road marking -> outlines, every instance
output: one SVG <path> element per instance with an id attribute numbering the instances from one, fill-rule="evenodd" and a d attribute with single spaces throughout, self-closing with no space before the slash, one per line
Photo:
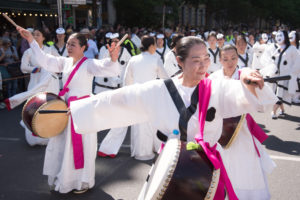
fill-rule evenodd
<path id="1" fill-rule="evenodd" d="M 0 137 L 0 141 L 20 141 L 20 138 L 10 138 Z"/>
<path id="2" fill-rule="evenodd" d="M 271 155 L 270 157 L 273 159 L 280 160 L 295 161 L 296 161 L 300 162 L 300 157 L 293 157 L 283 156 L 279 156 Z"/>

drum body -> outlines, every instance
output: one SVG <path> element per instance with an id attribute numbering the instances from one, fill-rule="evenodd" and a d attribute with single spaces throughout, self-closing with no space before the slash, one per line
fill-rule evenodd
<path id="1" fill-rule="evenodd" d="M 223 125 L 222 134 L 218 142 L 222 145 L 223 148 L 229 148 L 234 141 L 237 136 L 240 129 L 245 119 L 245 113 L 244 115 L 230 118 L 227 118 L 223 119 Z"/>
<path id="2" fill-rule="evenodd" d="M 213 199 L 219 182 L 220 170 L 214 170 L 214 167 L 208 159 L 204 152 L 194 150 L 186 151 L 186 142 L 183 142 L 178 139 L 170 139 L 166 144 L 149 175 L 144 197 L 145 200 L 152 200 L 156 199 L 167 200 L 177 200 L 188 199 L 190 200 Z"/>
<path id="3" fill-rule="evenodd" d="M 68 116 L 64 113 L 60 113 L 40 114 L 39 111 L 42 110 L 67 110 L 67 106 L 65 102 L 58 96 L 52 93 L 45 92 L 41 92 L 28 99 L 22 110 L 22 119 L 27 128 L 32 131 L 36 135 L 45 138 L 53 137 L 59 134 L 64 130 L 67 125 L 68 121 Z"/>

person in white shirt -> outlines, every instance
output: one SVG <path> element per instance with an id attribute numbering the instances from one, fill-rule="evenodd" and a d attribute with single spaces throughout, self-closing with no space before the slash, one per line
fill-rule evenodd
<path id="1" fill-rule="evenodd" d="M 213 30 L 212 32 L 210 32 L 207 39 L 208 43 L 208 52 L 210 56 L 211 63 L 209 67 L 208 72 L 210 74 L 214 72 L 215 71 L 219 70 L 221 67 L 221 65 L 219 59 L 219 54 L 220 50 L 218 46 L 217 48 L 217 41 L 216 34 Z"/>
<path id="2" fill-rule="evenodd" d="M 253 55 L 252 68 L 255 69 L 259 70 L 263 68 L 264 67 L 260 60 L 261 60 L 261 56 L 262 56 L 265 50 L 268 46 L 267 44 L 268 40 L 268 37 L 266 33 L 260 34 L 258 42 L 256 42 L 253 46 Z"/>
<path id="3" fill-rule="evenodd" d="M 163 64 L 165 61 L 165 56 L 170 50 L 166 43 L 165 45 L 164 39 L 164 35 L 162 34 L 158 34 L 156 37 L 156 46 L 157 46 L 155 55 L 162 60 Z"/>
<path id="4" fill-rule="evenodd" d="M 241 35 L 238 35 L 236 39 L 236 46 L 238 53 L 239 60 L 238 61 L 238 65 L 240 69 L 247 67 L 250 67 L 251 69 L 252 59 L 252 55 L 248 53 L 247 52 L 247 42 L 245 36 Z"/>
<path id="5" fill-rule="evenodd" d="M 295 46 L 299 53 L 300 53 L 299 37 L 299 33 L 298 33 L 295 31 L 291 31 L 289 34 L 289 38 L 291 45 Z M 297 80 L 298 88 L 295 95 L 293 97 L 292 101 L 295 103 L 300 103 L 300 72 L 297 77 Z"/>

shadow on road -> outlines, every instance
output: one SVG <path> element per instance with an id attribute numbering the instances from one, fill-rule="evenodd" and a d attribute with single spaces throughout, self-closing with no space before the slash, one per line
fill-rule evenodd
<path id="1" fill-rule="evenodd" d="M 278 117 L 279 119 L 286 120 L 294 122 L 300 122 L 300 116 L 295 116 L 287 114 L 283 115 L 285 116 L 281 116 L 279 115 Z"/>
<path id="2" fill-rule="evenodd" d="M 267 149 L 276 151 L 292 155 L 300 155 L 300 143 L 292 141 L 284 141 L 277 137 L 273 135 L 270 135 L 264 143 L 263 143 Z"/>
<path id="3" fill-rule="evenodd" d="M 262 124 L 257 123 L 263 130 L 265 133 L 269 133 L 270 131 L 266 129 L 266 126 Z"/>

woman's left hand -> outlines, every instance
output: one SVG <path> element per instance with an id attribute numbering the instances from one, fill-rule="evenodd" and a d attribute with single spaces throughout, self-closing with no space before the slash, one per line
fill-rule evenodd
<path id="1" fill-rule="evenodd" d="M 243 69 L 241 74 L 241 78 L 240 78 L 242 82 L 250 86 L 255 87 L 259 87 L 261 90 L 264 86 L 264 80 L 262 75 L 256 70 L 249 69 L 245 68 L 246 69 Z"/>
<path id="2" fill-rule="evenodd" d="M 120 46 L 116 46 L 116 43 L 113 42 L 110 47 L 107 43 L 107 46 L 112 62 L 116 62 L 119 56 L 119 54 Z"/>

